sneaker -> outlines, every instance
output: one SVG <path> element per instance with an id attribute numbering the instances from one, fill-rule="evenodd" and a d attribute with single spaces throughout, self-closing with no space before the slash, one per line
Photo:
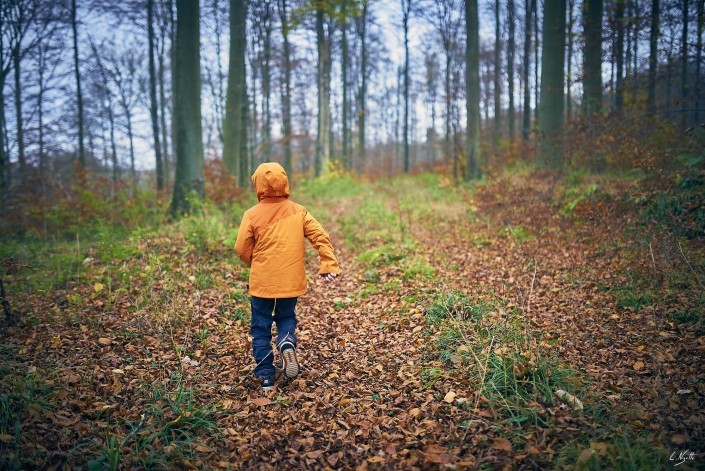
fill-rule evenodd
<path id="1" fill-rule="evenodd" d="M 275 382 L 275 378 L 273 377 L 263 377 L 265 378 L 261 378 L 261 386 L 264 393 L 269 392 L 273 390 L 274 388 Z"/>
<path id="2" fill-rule="evenodd" d="M 296 349 L 293 343 L 285 340 L 280 346 L 280 350 L 282 358 L 282 369 L 286 378 L 293 379 L 300 373 L 300 365 L 297 358 Z"/>

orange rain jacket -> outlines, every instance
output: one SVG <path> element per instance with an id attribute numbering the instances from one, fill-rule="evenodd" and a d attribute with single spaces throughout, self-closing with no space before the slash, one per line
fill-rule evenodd
<path id="1" fill-rule="evenodd" d="M 290 193 L 288 179 L 285 170 L 279 163 L 262 163 L 251 177 L 260 203 L 245 211 L 239 230 L 235 246 L 235 250 L 241 260 L 251 268 L 249 283 L 249 295 L 265 298 L 285 298 L 302 296 L 306 291 L 305 254 L 305 237 L 319 253 L 321 263 L 319 274 L 340 273 L 340 269 L 329 237 L 318 221 L 302 206 L 289 200 Z"/>

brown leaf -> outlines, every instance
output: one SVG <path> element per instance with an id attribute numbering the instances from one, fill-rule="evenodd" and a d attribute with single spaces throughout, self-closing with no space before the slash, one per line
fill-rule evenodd
<path id="1" fill-rule="evenodd" d="M 107 346 L 111 344 L 111 340 L 107 338 L 99 338 L 97 342 L 101 345 Z"/>
<path id="2" fill-rule="evenodd" d="M 456 393 L 452 391 L 450 391 L 445 395 L 444 400 L 447 403 L 452 403 L 456 396 Z"/>
<path id="3" fill-rule="evenodd" d="M 673 444 L 680 445 L 690 441 L 689 437 L 687 435 L 681 434 L 676 434 L 678 435 L 674 435 L 671 437 L 671 441 Z"/>
<path id="4" fill-rule="evenodd" d="M 262 397 L 260 398 L 252 399 L 251 402 L 256 405 L 261 407 L 264 406 L 270 405 L 272 403 L 271 399 L 270 399 L 266 397 Z"/>
<path id="5" fill-rule="evenodd" d="M 512 451 L 512 447 L 511 443 L 508 439 L 500 437 L 494 439 L 493 442 L 492 448 L 493 448 L 500 451 L 505 451 L 510 452 Z"/>
<path id="6" fill-rule="evenodd" d="M 633 365 L 634 370 L 640 371 L 638 370 L 640 370 L 645 366 L 643 362 L 641 361 L 636 361 Z"/>

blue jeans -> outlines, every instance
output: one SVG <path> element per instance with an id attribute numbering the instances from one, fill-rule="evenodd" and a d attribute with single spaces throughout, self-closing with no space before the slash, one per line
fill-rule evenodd
<path id="1" fill-rule="evenodd" d="M 296 346 L 295 330 L 297 323 L 295 308 L 298 298 L 281 298 L 277 299 L 263 298 L 252 296 L 251 301 L 252 314 L 251 319 L 251 329 L 253 353 L 257 365 L 254 371 L 254 375 L 261 378 L 274 376 L 275 370 L 273 363 L 273 353 L 271 345 L 272 335 L 272 322 L 276 323 L 278 334 L 276 345 L 280 346 L 283 341 L 290 341 Z"/>

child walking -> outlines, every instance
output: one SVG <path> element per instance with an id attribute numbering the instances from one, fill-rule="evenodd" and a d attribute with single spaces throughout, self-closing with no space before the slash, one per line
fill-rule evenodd
<path id="1" fill-rule="evenodd" d="M 287 174 L 281 164 L 270 162 L 259 165 L 252 177 L 259 203 L 244 213 L 235 244 L 235 250 L 241 260 L 251 268 L 249 282 L 249 294 L 251 298 L 251 329 L 253 354 L 256 364 L 254 372 L 265 391 L 272 390 L 275 382 L 275 368 L 273 363 L 272 336 L 272 322 L 276 323 L 278 334 L 276 346 L 281 355 L 283 374 L 290 379 L 294 378 L 300 373 L 300 366 L 296 351 L 297 340 L 295 330 L 297 323 L 295 309 L 298 297 L 306 293 L 305 252 L 305 237 L 319 253 L 320 263 L 319 276 L 329 282 L 341 272 L 329 237 L 321 225 L 304 207 L 289 200 L 290 192 Z"/>

